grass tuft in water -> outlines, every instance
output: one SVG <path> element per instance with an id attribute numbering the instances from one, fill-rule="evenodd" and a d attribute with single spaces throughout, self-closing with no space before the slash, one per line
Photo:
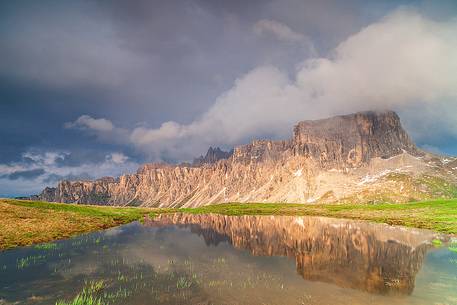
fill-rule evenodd
<path id="1" fill-rule="evenodd" d="M 102 298 L 96 295 L 101 292 L 105 286 L 105 282 L 102 280 L 99 281 L 95 281 L 85 282 L 85 286 L 81 292 L 71 301 L 59 300 L 54 304 L 57 305 L 106 305 L 106 303 L 102 303 Z"/>
<path id="2" fill-rule="evenodd" d="M 449 245 L 448 249 L 449 251 L 457 253 L 457 243 L 453 243 Z"/>
<path id="3" fill-rule="evenodd" d="M 17 260 L 17 269 L 23 269 L 28 267 L 31 265 L 38 264 L 36 263 L 43 262 L 46 258 L 46 256 L 44 255 L 35 255 L 33 256 L 28 256 Z"/>
<path id="4" fill-rule="evenodd" d="M 54 250 L 59 249 L 59 246 L 57 244 L 53 243 L 45 243 L 41 244 L 38 244 L 34 246 L 35 249 L 42 250 Z"/>
<path id="5" fill-rule="evenodd" d="M 84 289 L 81 293 L 76 296 L 73 300 L 69 301 L 60 300 L 55 303 L 57 305 L 102 305 L 102 302 L 100 298 L 95 297 L 90 294 L 85 290 Z"/>

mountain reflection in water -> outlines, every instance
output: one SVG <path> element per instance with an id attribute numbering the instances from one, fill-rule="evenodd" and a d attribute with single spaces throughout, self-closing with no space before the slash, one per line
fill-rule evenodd
<path id="1" fill-rule="evenodd" d="M 190 228 L 191 232 L 203 237 L 207 245 L 217 245 L 221 242 L 227 241 L 236 248 L 248 250 L 252 254 L 258 256 L 286 256 L 295 259 L 297 272 L 306 280 L 317 281 L 335 284 L 341 287 L 357 289 L 378 294 L 409 294 L 413 292 L 416 275 L 422 265 L 426 253 L 430 246 L 435 234 L 421 230 L 411 230 L 385 225 L 317 217 L 265 216 L 240 216 L 236 217 L 211 214 L 202 215 L 182 214 L 161 215 L 156 218 L 147 220 L 144 225 L 151 226 L 176 225 Z"/>

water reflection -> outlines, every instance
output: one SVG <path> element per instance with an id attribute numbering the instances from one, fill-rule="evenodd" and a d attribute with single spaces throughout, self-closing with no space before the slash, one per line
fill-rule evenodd
<path id="1" fill-rule="evenodd" d="M 416 274 L 420 269 L 427 251 L 431 246 L 431 241 L 436 237 L 434 233 L 418 230 L 406 230 L 402 228 L 384 225 L 317 217 L 261 216 L 246 216 L 234 217 L 210 214 L 204 215 L 175 214 L 171 215 L 162 215 L 154 219 L 146 221 L 146 225 L 153 226 L 175 225 L 189 227 L 191 231 L 203 237 L 207 245 L 217 245 L 226 240 L 236 248 L 249 250 L 251 254 L 258 256 L 287 256 L 295 259 L 297 272 L 306 280 L 318 281 L 335 284 L 345 288 L 352 288 L 379 294 L 409 294 L 413 292 Z"/>

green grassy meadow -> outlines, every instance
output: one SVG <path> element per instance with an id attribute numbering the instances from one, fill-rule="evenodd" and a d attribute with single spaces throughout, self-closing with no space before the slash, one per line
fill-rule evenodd
<path id="1" fill-rule="evenodd" d="M 146 215 L 152 217 L 159 214 L 181 212 L 199 214 L 213 213 L 227 215 L 282 215 L 305 216 L 321 216 L 361 220 L 433 230 L 442 233 L 457 234 L 457 199 L 428 201 L 398 204 L 323 204 L 319 205 L 309 204 L 263 203 L 235 203 L 219 204 L 195 208 L 171 208 L 163 209 L 132 207 L 112 207 L 88 205 L 54 203 L 6 199 L 0 199 L 0 250 L 66 238 L 84 233 L 108 228 L 143 219 Z"/>

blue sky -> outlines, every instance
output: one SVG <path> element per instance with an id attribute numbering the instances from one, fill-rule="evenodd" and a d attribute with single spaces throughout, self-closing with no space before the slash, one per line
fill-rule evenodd
<path id="1" fill-rule="evenodd" d="M 293 125 L 298 121 L 364 110 L 392 109 L 398 112 L 404 125 L 420 147 L 436 152 L 457 155 L 457 109 L 455 83 L 457 79 L 456 38 L 457 1 L 301 1 L 297 0 L 245 1 L 190 0 L 184 1 L 45 1 L 1 1 L 0 9 L 0 196 L 28 195 L 39 192 L 45 185 L 55 185 L 59 179 L 95 178 L 135 171 L 139 164 L 152 161 L 176 162 L 189 160 L 205 152 L 210 145 L 228 149 L 256 138 L 289 138 Z"/>

